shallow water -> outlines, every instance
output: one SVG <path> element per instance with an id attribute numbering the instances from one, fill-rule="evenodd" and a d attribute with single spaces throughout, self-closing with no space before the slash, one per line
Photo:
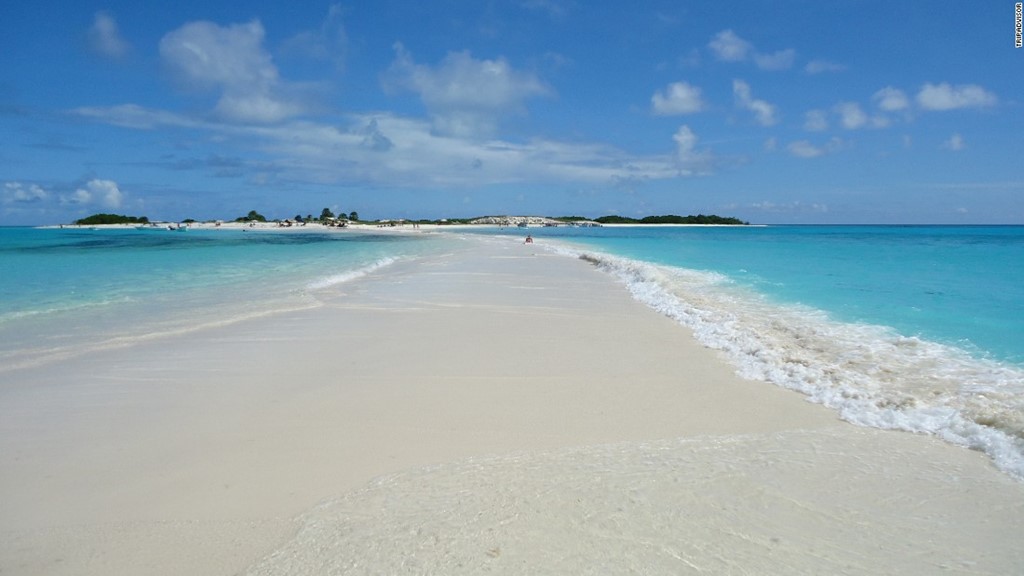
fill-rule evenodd
<path id="1" fill-rule="evenodd" d="M 837 321 L 887 326 L 901 333 L 963 348 L 972 354 L 1024 367 L 1024 226 L 842 226 L 660 227 L 532 228 L 527 231 L 540 240 L 548 238 L 568 242 L 637 261 L 717 274 L 729 283 L 749 288 L 777 303 L 800 304 L 824 312 Z M 522 236 L 523 231 L 507 230 L 491 232 Z"/>
<path id="2" fill-rule="evenodd" d="M 986 452 L 1003 471 L 1024 479 L 1024 231 L 1024 227 L 960 227 L 790 226 L 786 227 L 630 227 L 530 229 L 539 247 L 555 249 L 568 257 L 586 257 L 625 284 L 634 297 L 685 325 L 707 346 L 724 351 L 740 375 L 800 391 L 857 424 L 935 434 L 951 442 Z M 284 233 L 232 230 L 173 232 L 161 230 L 4 228 L 0 234 L 0 370 L 29 366 L 67 356 L 283 311 L 319 306 L 318 293 L 344 291 L 344 283 L 404 259 L 428 257 L 460 244 L 468 228 L 453 234 L 384 234 L 340 232 Z M 523 231 L 487 229 L 474 233 L 520 241 Z"/>
<path id="3" fill-rule="evenodd" d="M 304 516 L 299 537 L 250 569 L 250 574 L 501 573 L 840 573 L 857 565 L 862 573 L 1009 572 L 1023 561 L 1012 538 L 991 529 L 1014 525 L 1020 511 L 987 501 L 974 526 L 947 527 L 950 507 L 974 506 L 999 480 L 980 484 L 983 494 L 963 492 L 958 466 L 909 458 L 904 440 L 861 429 L 859 433 L 797 432 L 761 437 L 714 437 L 582 447 L 539 454 L 508 454 L 443 464 L 381 478 L 361 490 L 334 498 Z M 951 241 L 936 230 L 812 229 L 672 229 L 533 230 L 539 249 L 550 248 L 568 258 L 584 258 L 621 281 L 634 297 L 689 328 L 707 346 L 723 351 L 741 375 L 798 390 L 864 426 L 922 431 L 985 452 L 1011 478 L 1024 478 L 1024 375 L 1020 361 L 1020 333 L 1019 229 L 955 230 Z M 343 293 L 349 281 L 411 258 L 427 258 L 461 244 L 461 234 L 409 235 L 261 234 L 237 231 L 171 232 L 0 229 L 0 370 L 42 363 L 65 356 L 285 310 L 320 306 L 321 297 Z M 902 478 L 942 497 L 923 502 L 904 493 L 887 496 L 888 480 Z M 972 265 L 970 279 L 955 274 L 975 249 L 1000 255 Z M 810 557 L 819 562 L 806 570 L 798 567 Z M 831 501 L 838 486 L 845 492 L 840 502 Z M 880 261 L 901 259 L 883 270 Z"/>
<path id="4" fill-rule="evenodd" d="M 232 229 L 177 232 L 158 229 L 56 229 L 0 228 L 0 338 L 0 370 L 17 368 L 106 347 L 129 345 L 136 341 L 184 332 L 258 316 L 319 305 L 315 295 L 321 290 L 337 290 L 339 285 L 405 258 L 415 258 L 435 251 L 440 235 L 393 235 L 331 231 L 298 233 Z"/>
<path id="5" fill-rule="evenodd" d="M 845 420 L 861 425 L 934 434 L 950 442 L 986 452 L 1001 469 L 1024 480 L 1024 314 L 1024 264 L 1024 229 L 1020 227 L 784 227 L 780 228 L 620 228 L 549 233 L 555 249 L 567 255 L 586 258 L 625 283 L 634 297 L 692 329 L 702 344 L 724 351 L 741 376 L 798 390 L 818 402 L 837 410 Z"/>

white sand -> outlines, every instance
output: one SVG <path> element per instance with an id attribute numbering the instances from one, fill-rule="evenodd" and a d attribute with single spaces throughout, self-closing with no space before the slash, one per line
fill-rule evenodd
<path id="1" fill-rule="evenodd" d="M 1024 566 L 1019 536 L 1024 516 L 1024 486 L 996 471 L 983 456 L 923 437 L 854 428 L 794 393 L 737 378 L 714 353 L 699 346 L 680 326 L 631 300 L 620 286 L 584 262 L 546 254 L 537 246 L 475 243 L 466 252 L 398 266 L 346 285 L 321 308 L 247 322 L 7 374 L 0 388 L 0 574 L 232 574 L 247 571 L 270 574 L 369 573 L 722 573 L 806 574 L 935 573 L 1007 574 Z"/>

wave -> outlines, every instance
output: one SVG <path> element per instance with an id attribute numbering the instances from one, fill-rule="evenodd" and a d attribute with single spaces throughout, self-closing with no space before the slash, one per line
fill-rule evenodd
<path id="1" fill-rule="evenodd" d="M 391 257 L 384 257 L 370 264 L 359 268 L 328 276 L 319 278 L 307 284 L 306 288 L 313 291 L 320 290 L 363 277 L 373 272 L 397 262 L 399 258 Z"/>
<path id="2" fill-rule="evenodd" d="M 69 313 L 73 313 L 85 310 L 100 309 L 135 302 L 134 298 L 127 296 L 117 298 L 111 298 L 89 301 L 83 301 L 60 303 L 54 303 L 48 307 L 31 308 L 0 313 L 0 325 L 7 323 L 39 317 Z"/>
<path id="3" fill-rule="evenodd" d="M 322 305 L 311 293 L 362 277 L 397 262 L 399 258 L 385 257 L 358 268 L 314 279 L 305 284 L 286 285 L 276 290 L 267 290 L 262 282 L 254 285 L 236 283 L 229 300 L 225 300 L 226 291 L 205 289 L 189 295 L 152 295 L 148 298 L 131 298 L 113 299 L 0 315 L 0 337 L 7 333 L 34 334 L 31 338 L 11 339 L 11 346 L 0 346 L 0 373 L 43 365 L 48 363 L 101 351 L 129 347 L 156 339 L 179 336 L 273 315 L 310 309 Z"/>
<path id="4" fill-rule="evenodd" d="M 126 348 L 159 339 L 184 336 L 190 334 L 232 325 L 246 321 L 292 312 L 296 312 L 316 308 L 319 304 L 308 302 L 299 302 L 280 305 L 266 309 L 236 310 L 230 315 L 202 320 L 195 320 L 200 315 L 190 316 L 184 320 L 165 319 L 161 321 L 150 321 L 130 328 L 123 328 L 127 333 L 99 333 L 90 334 L 87 340 L 75 340 L 65 345 L 41 346 L 8 350 L 0 350 L 0 373 L 40 366 L 56 361 L 65 360 L 103 351 Z"/>
<path id="5" fill-rule="evenodd" d="M 950 442 L 986 453 L 1002 471 L 1024 481 L 1024 369 L 975 356 L 959 348 L 897 333 L 890 327 L 834 321 L 822 310 L 773 302 L 719 274 L 652 264 L 561 245 L 552 250 L 586 260 L 625 283 L 634 298 L 687 327 L 704 346 L 722 351 L 741 377 L 770 383 L 801 392 L 812 401 L 837 410 L 843 420 L 863 426 L 931 434 Z"/>

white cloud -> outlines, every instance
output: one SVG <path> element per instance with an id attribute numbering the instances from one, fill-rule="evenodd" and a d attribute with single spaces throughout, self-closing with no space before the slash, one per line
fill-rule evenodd
<path id="1" fill-rule="evenodd" d="M 802 158 L 813 158 L 817 157 L 840 150 L 843 146 L 843 141 L 837 138 L 832 138 L 825 144 L 821 146 L 816 146 L 806 140 L 795 141 L 789 144 L 788 149 L 790 153 L 794 156 Z"/>
<path id="2" fill-rule="evenodd" d="M 97 12 L 94 16 L 93 23 L 88 32 L 89 45 L 93 51 L 103 56 L 111 58 L 122 58 L 128 53 L 130 46 L 121 36 L 115 19 L 109 14 L 105 12 Z"/>
<path id="3" fill-rule="evenodd" d="M 229 89 L 276 82 L 279 76 L 269 54 L 263 50 L 264 29 L 259 21 L 222 27 L 210 22 L 201 21 L 187 24 L 163 37 L 160 43 L 160 52 L 167 64 L 193 86 L 204 88 L 224 88 Z"/>
<path id="4" fill-rule="evenodd" d="M 852 102 L 843 102 L 836 105 L 834 109 L 839 116 L 841 125 L 845 128 L 851 130 L 863 127 L 868 122 L 868 117 L 864 111 L 860 108 L 859 104 Z"/>
<path id="5" fill-rule="evenodd" d="M 128 128 L 149 130 L 160 126 L 203 127 L 203 122 L 190 118 L 186 118 L 170 112 L 145 108 L 132 104 L 126 104 L 109 107 L 82 107 L 71 110 L 73 113 L 88 119 Z"/>
<path id="6" fill-rule="evenodd" d="M 878 107 L 882 110 L 888 112 L 892 112 L 901 111 L 909 108 L 910 103 L 908 98 L 903 91 L 892 87 L 886 87 L 876 92 L 872 97 Z"/>
<path id="7" fill-rule="evenodd" d="M 435 128 L 445 134 L 465 136 L 485 136 L 494 133 L 501 118 L 508 115 L 525 113 L 525 101 L 531 97 L 549 94 L 549 90 L 533 73 L 514 70 L 505 59 L 479 60 L 472 57 L 468 51 L 450 52 L 437 67 L 416 64 L 401 44 L 395 44 L 396 58 L 389 71 L 388 80 L 390 85 L 417 92 L 433 117 Z"/>
<path id="8" fill-rule="evenodd" d="M 338 69 L 343 68 L 348 44 L 348 36 L 342 20 L 343 10 L 340 4 L 333 4 L 329 7 L 327 16 L 318 29 L 304 31 L 297 34 L 283 43 L 281 50 L 285 55 L 298 55 L 318 60 L 328 60 L 333 61 Z"/>
<path id="9" fill-rule="evenodd" d="M 828 72 L 839 72 L 845 70 L 845 66 L 835 63 L 823 60 L 811 60 L 804 68 L 806 73 L 811 74 L 818 74 Z"/>
<path id="10" fill-rule="evenodd" d="M 965 149 L 965 143 L 962 137 L 959 133 L 954 133 L 948 140 L 944 142 L 943 147 L 949 150 L 954 151 L 959 151 Z"/>
<path id="11" fill-rule="evenodd" d="M 24 204 L 38 202 L 48 199 L 49 193 L 37 184 L 24 184 L 20 182 L 5 182 L 4 189 L 3 200 L 5 204 Z"/>
<path id="12" fill-rule="evenodd" d="M 758 123 L 764 126 L 769 126 L 777 123 L 776 114 L 776 107 L 763 100 L 755 99 L 752 97 L 751 90 L 748 84 L 741 80 L 734 80 L 733 85 L 733 89 L 736 105 L 743 109 L 753 112 Z"/>
<path id="13" fill-rule="evenodd" d="M 816 203 L 807 204 L 797 201 L 781 204 L 769 201 L 763 201 L 750 204 L 748 207 L 766 212 L 781 213 L 805 213 L 809 212 L 822 213 L 828 212 L 828 207 L 826 204 Z"/>
<path id="14" fill-rule="evenodd" d="M 719 60 L 736 62 L 746 60 L 753 47 L 750 43 L 744 40 L 734 33 L 730 28 L 719 33 L 709 42 L 708 46 Z"/>
<path id="15" fill-rule="evenodd" d="M 221 95 L 216 107 L 217 116 L 230 121 L 266 123 L 277 122 L 306 112 L 305 98 L 300 90 L 281 81 L 270 55 L 263 49 L 264 29 L 257 20 L 244 24 L 238 24 L 222 27 L 210 22 L 193 22 L 167 34 L 160 40 L 160 53 L 165 63 L 179 78 L 184 86 L 191 89 L 219 90 Z"/>
<path id="16" fill-rule="evenodd" d="M 796 51 L 792 49 L 779 50 L 773 53 L 761 53 L 754 50 L 753 44 L 741 38 L 731 28 L 717 33 L 707 45 L 718 60 L 728 62 L 742 62 L 752 58 L 754 62 L 760 69 L 771 71 L 789 69 L 795 61 Z"/>
<path id="17" fill-rule="evenodd" d="M 70 193 L 60 195 L 59 202 L 64 205 L 88 205 L 97 204 L 106 209 L 116 210 L 121 207 L 124 197 L 116 182 L 110 180 L 92 179 Z"/>
<path id="18" fill-rule="evenodd" d="M 754 55 L 754 60 L 758 67 L 764 70 L 783 70 L 791 68 L 795 60 L 796 52 L 794 49 L 786 49 L 770 54 L 761 54 L 759 53 Z"/>
<path id="19" fill-rule="evenodd" d="M 693 157 L 698 138 L 688 126 L 682 125 L 677 131 L 673 138 L 677 145 L 677 152 L 678 156 L 681 161 L 687 161 Z"/>
<path id="20" fill-rule="evenodd" d="M 250 179 L 267 185 L 277 180 L 396 188 L 453 187 L 480 187 L 512 183 L 565 182 L 596 184 L 669 179 L 711 171 L 711 154 L 699 148 L 691 131 L 677 131 L 672 151 L 638 156 L 601 143 L 563 142 L 538 138 L 519 143 L 495 139 L 467 138 L 438 131 L 433 122 L 385 113 L 349 115 L 329 124 L 297 119 L 269 125 L 231 124 L 198 120 L 164 111 L 121 106 L 75 110 L 81 117 L 136 129 L 153 129 L 163 126 L 184 127 L 209 133 L 209 138 L 229 146 L 236 142 L 274 159 Z M 80 195 L 62 201 L 88 202 L 94 198 L 90 188 L 82 185 Z"/>
<path id="21" fill-rule="evenodd" d="M 123 194 L 120 190 L 116 182 L 109 180 L 94 179 L 87 182 L 84 187 L 79 188 L 69 195 L 62 196 L 61 202 L 65 204 L 90 204 L 95 202 L 108 209 L 116 209 L 120 208 L 123 198 Z"/>
<path id="22" fill-rule="evenodd" d="M 804 158 L 810 158 L 820 156 L 824 154 L 824 151 L 816 147 L 806 140 L 801 140 L 790 143 L 788 147 L 790 153 L 796 156 Z"/>
<path id="23" fill-rule="evenodd" d="M 236 92 L 224 93 L 217 105 L 217 111 L 222 117 L 232 120 L 254 122 L 275 122 L 301 114 L 304 110 L 303 106 L 277 95 L 258 92 L 252 93 Z"/>
<path id="24" fill-rule="evenodd" d="M 109 180 L 100 180 L 94 179 L 87 184 L 92 191 L 100 196 L 101 202 L 106 208 L 116 209 L 121 207 L 123 199 L 123 194 L 120 190 L 116 182 Z"/>
<path id="25" fill-rule="evenodd" d="M 80 188 L 69 194 L 65 194 L 60 197 L 60 204 L 77 204 L 81 205 L 88 204 L 92 201 L 92 196 L 89 191 Z"/>
<path id="26" fill-rule="evenodd" d="M 483 141 L 438 134 L 428 122 L 386 115 L 378 115 L 371 117 L 355 117 L 361 126 L 354 126 L 350 132 L 340 132 L 324 127 L 318 130 L 297 126 L 274 138 L 284 154 L 305 165 L 303 172 L 322 171 L 328 179 L 354 180 L 393 186 L 475 186 L 503 183 L 552 180 L 603 183 L 619 180 L 672 178 L 680 176 L 679 157 L 662 156 L 636 157 L 603 145 L 559 142 L 539 139 L 523 144 L 494 140 Z M 374 121 L 376 130 L 393 145 L 385 152 L 367 150 L 362 144 L 367 125 Z M 684 138 L 681 146 L 677 140 L 677 151 L 687 150 L 688 140 Z"/>
<path id="27" fill-rule="evenodd" d="M 818 109 L 806 112 L 805 117 L 804 129 L 808 131 L 822 131 L 827 130 L 829 126 L 826 113 L 823 111 Z"/>
<path id="28" fill-rule="evenodd" d="M 660 115 L 679 115 L 699 112 L 705 107 L 701 97 L 701 90 L 684 82 L 677 82 L 669 85 L 664 92 L 656 92 L 651 98 L 653 111 Z"/>
<path id="29" fill-rule="evenodd" d="M 690 175 L 694 173 L 709 173 L 712 159 L 710 152 L 697 150 L 698 136 L 686 125 L 681 125 L 673 137 L 676 144 L 676 154 L 679 165 L 682 169 L 679 175 Z"/>
<path id="30" fill-rule="evenodd" d="M 988 107 L 996 104 L 997 100 L 996 96 L 977 85 L 961 85 L 953 86 L 947 83 L 935 84 L 926 83 L 916 96 L 917 102 L 923 109 L 941 111 L 954 109 Z"/>
<path id="31" fill-rule="evenodd" d="M 376 120 L 374 118 L 366 127 L 363 131 L 365 136 L 361 144 L 366 148 L 377 151 L 386 151 L 393 148 L 394 144 L 387 136 L 382 133 Z"/>

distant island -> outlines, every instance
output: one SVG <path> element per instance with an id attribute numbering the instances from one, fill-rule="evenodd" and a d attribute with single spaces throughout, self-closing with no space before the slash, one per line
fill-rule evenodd
<path id="1" fill-rule="evenodd" d="M 121 224 L 147 224 L 151 221 L 145 216 L 140 217 L 120 215 L 113 214 L 99 213 L 74 221 L 75 225 L 91 226 L 98 225 Z"/>
<path id="2" fill-rule="evenodd" d="M 715 215 L 701 215 L 678 216 L 674 215 L 649 216 L 639 219 L 635 219 L 616 215 L 604 216 L 595 219 L 595 221 L 604 224 L 700 224 L 723 225 L 749 225 L 749 222 L 745 222 L 733 217 L 723 217 Z"/>
<path id="3" fill-rule="evenodd" d="M 685 225 L 749 225 L 749 223 L 733 217 L 700 214 L 687 216 L 669 215 L 646 216 L 640 219 L 616 215 L 603 216 L 592 219 L 580 216 L 543 217 L 533 216 L 488 216 L 472 218 L 455 218 L 434 220 L 424 219 L 418 220 L 406 219 L 365 221 L 369 224 L 388 223 L 392 225 L 399 223 L 444 225 L 477 224 L 515 225 L 519 224 L 550 225 L 652 224 Z M 295 215 L 294 219 L 279 220 L 270 220 L 255 210 L 251 210 L 247 215 L 233 219 L 234 222 L 245 223 L 266 222 L 285 223 L 333 223 L 338 221 L 359 222 L 358 213 L 340 214 L 336 216 L 328 209 L 324 208 L 319 217 Z M 121 224 L 150 224 L 151 220 L 145 216 L 140 217 L 114 214 L 99 213 L 74 221 L 75 225 L 87 226 Z M 195 223 L 194 219 L 186 219 L 182 223 Z"/>
<path id="4" fill-rule="evenodd" d="M 749 223 L 733 217 L 727 217 L 700 214 L 686 216 L 670 215 L 648 216 L 639 219 L 615 215 L 604 216 L 592 219 L 580 216 L 540 217 L 536 216 L 490 216 L 462 219 L 453 219 L 438 221 L 409 221 L 421 223 L 460 224 L 491 224 L 509 226 L 525 223 L 531 225 L 555 225 L 566 224 L 570 225 L 631 224 L 723 225 L 749 225 Z"/>

